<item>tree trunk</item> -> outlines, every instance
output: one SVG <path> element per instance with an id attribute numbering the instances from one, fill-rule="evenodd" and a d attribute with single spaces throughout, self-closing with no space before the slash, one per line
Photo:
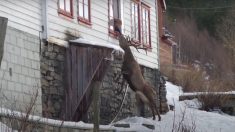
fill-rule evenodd
<path id="1" fill-rule="evenodd" d="M 8 19 L 3 17 L 0 17 L 0 65 L 1 67 L 1 63 L 3 55 L 4 44 L 6 32 Z"/>

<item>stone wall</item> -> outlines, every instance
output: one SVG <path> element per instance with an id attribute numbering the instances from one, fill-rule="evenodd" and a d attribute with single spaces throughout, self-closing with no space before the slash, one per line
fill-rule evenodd
<path id="1" fill-rule="evenodd" d="M 45 117 L 57 119 L 60 117 L 62 105 L 63 105 L 64 97 L 65 81 L 63 78 L 65 78 L 65 57 L 66 49 L 67 48 L 56 45 L 57 44 L 47 43 L 43 48 L 43 50 L 41 60 L 41 73 L 42 95 L 43 115 Z"/>
<path id="2" fill-rule="evenodd" d="M 118 112 L 122 102 L 125 92 L 127 86 L 127 82 L 126 84 L 125 80 L 123 85 L 123 78 L 121 72 L 122 61 L 120 60 L 116 60 L 111 63 L 111 65 L 107 71 L 106 75 L 103 81 L 102 87 L 100 91 L 101 98 L 100 101 L 100 120 L 101 124 L 109 124 L 114 119 Z M 116 121 L 122 119 L 126 118 L 130 116 L 140 116 L 141 112 L 137 107 L 137 103 L 136 101 L 135 94 L 129 87 L 121 110 L 116 119 Z M 149 68 L 142 66 L 141 65 L 142 72 L 146 80 L 152 84 L 156 89 L 156 91 L 160 92 L 159 85 L 160 87 L 160 73 L 158 70 Z M 151 117 L 152 115 L 150 110 L 148 106 L 144 106 L 144 116 L 147 117 Z M 88 113 L 88 121 L 92 122 L 92 106 L 91 106 Z M 165 93 L 161 94 L 161 98 L 162 100 L 166 100 L 166 99 Z M 157 106 L 160 107 L 159 100 L 158 102 L 156 98 Z M 165 91 L 164 90 L 165 87 L 161 87 L 164 88 L 160 91 Z M 167 107 L 167 105 L 163 105 L 165 106 Z"/>
<path id="3" fill-rule="evenodd" d="M 43 113 L 44 117 L 48 117 L 56 119 L 60 117 L 62 107 L 64 99 L 64 91 L 66 82 L 61 78 L 64 78 L 66 72 L 64 68 L 65 64 L 65 54 L 66 48 L 53 44 L 48 43 L 43 49 L 42 59 L 41 63 L 42 85 L 42 93 Z M 108 69 L 105 76 L 100 89 L 100 114 L 101 124 L 109 124 L 114 118 L 118 112 L 120 107 L 127 87 L 127 83 L 123 80 L 121 72 L 122 61 L 121 59 L 117 59 L 111 62 L 111 64 Z M 136 101 L 135 94 L 129 87 L 120 113 L 118 114 L 117 119 L 118 120 L 125 118 L 129 116 L 137 116 L 141 114 L 141 111 L 137 107 Z M 160 73 L 158 70 L 145 67 L 141 66 L 144 77 L 149 82 L 154 86 L 156 91 L 161 92 L 160 97 L 161 101 L 166 101 L 165 83 L 160 84 Z M 86 117 L 84 117 L 84 122 L 93 122 L 93 106 L 91 105 L 88 112 Z M 144 114 L 145 117 L 151 117 L 151 110 L 146 105 L 144 111 L 142 111 L 142 115 Z M 157 105 L 158 107 L 163 106 L 167 109 L 167 105 L 160 105 L 159 101 L 160 100 L 156 99 Z"/>
<path id="4" fill-rule="evenodd" d="M 4 46 L 4 51 L 3 58 L 0 70 L 0 107 L 3 107 L 15 110 L 24 111 L 29 108 L 32 100 L 36 99 L 34 105 L 32 114 L 40 115 L 42 110 L 41 103 L 41 91 L 40 86 L 41 88 L 40 77 L 40 41 L 39 37 L 30 34 L 16 29 L 15 28 L 7 27 L 7 32 L 5 41 Z M 37 95 L 36 97 L 35 99 L 35 95 Z"/>

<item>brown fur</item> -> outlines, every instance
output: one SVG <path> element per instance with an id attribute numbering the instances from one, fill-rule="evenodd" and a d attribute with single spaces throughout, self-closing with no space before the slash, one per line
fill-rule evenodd
<path id="1" fill-rule="evenodd" d="M 142 75 L 141 70 L 139 65 L 135 59 L 128 44 L 128 42 L 122 35 L 120 36 L 119 37 L 119 44 L 121 48 L 125 51 L 124 59 L 122 67 L 123 76 L 127 81 L 131 89 L 136 92 L 136 94 L 141 100 L 143 102 L 146 104 L 148 104 L 151 109 L 153 116 L 154 121 L 155 119 L 155 112 L 157 113 L 159 121 L 161 120 L 161 117 L 155 103 L 154 97 L 157 96 L 156 92 L 152 86 L 147 82 L 145 80 Z"/>

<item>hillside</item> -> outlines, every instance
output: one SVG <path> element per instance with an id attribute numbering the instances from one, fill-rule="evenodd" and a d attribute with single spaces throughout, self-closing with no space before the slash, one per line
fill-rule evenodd
<path id="1" fill-rule="evenodd" d="M 234 33 L 235 27 L 235 13 L 233 9 L 235 6 L 235 0 L 206 0 L 208 1 L 200 0 L 166 0 L 167 6 L 166 26 L 175 36 L 175 40 L 178 44 L 180 51 L 180 59 L 181 63 L 191 65 L 196 61 L 200 63 L 203 68 L 207 70 L 211 77 L 220 78 L 225 76 L 232 75 L 232 79 L 234 79 L 235 65 L 235 37 Z M 210 65 L 210 68 L 204 66 L 206 65 Z"/>

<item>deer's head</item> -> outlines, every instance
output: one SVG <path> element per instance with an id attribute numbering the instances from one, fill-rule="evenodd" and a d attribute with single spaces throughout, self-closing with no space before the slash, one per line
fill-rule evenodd
<path id="1" fill-rule="evenodd" d="M 119 38 L 119 43 L 120 47 L 125 51 L 128 47 L 129 49 L 129 41 L 122 35 L 120 35 Z"/>

